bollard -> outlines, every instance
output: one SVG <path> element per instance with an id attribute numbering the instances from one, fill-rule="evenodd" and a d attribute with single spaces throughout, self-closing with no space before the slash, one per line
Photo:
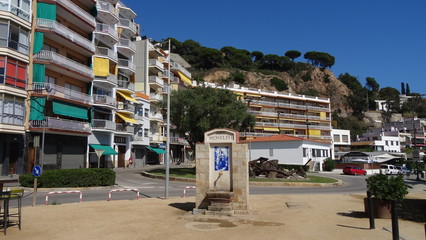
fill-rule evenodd
<path id="1" fill-rule="evenodd" d="M 368 204 L 369 216 L 370 229 L 375 229 L 375 225 L 374 214 L 372 198 L 372 193 L 369 191 L 367 191 Z"/>
<path id="2" fill-rule="evenodd" d="M 397 205 L 396 200 L 391 200 L 391 209 L 392 227 L 392 234 L 393 240 L 399 240 L 399 233 L 398 220 L 398 216 Z"/>

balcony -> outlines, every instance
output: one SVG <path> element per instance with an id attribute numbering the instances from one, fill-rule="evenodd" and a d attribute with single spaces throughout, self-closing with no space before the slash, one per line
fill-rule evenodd
<path id="1" fill-rule="evenodd" d="M 133 136 L 134 132 L 134 128 L 135 127 L 124 124 L 116 123 L 116 132 L 132 134 Z"/>
<path id="2" fill-rule="evenodd" d="M 34 55 L 34 62 L 40 62 L 46 64 L 51 65 L 52 70 L 77 79 L 84 81 L 89 82 L 93 79 L 94 75 L 92 69 L 84 65 L 73 60 L 67 58 L 55 52 L 43 50 L 38 53 Z M 51 68 L 48 65 L 47 68 Z"/>
<path id="3" fill-rule="evenodd" d="M 116 52 L 115 52 L 111 49 L 104 47 L 96 47 L 96 51 L 95 54 L 102 57 L 106 57 L 110 59 L 112 61 L 116 63 L 117 63 L 118 59 L 118 56 Z"/>
<path id="4" fill-rule="evenodd" d="M 307 119 L 307 116 L 305 115 L 296 114 L 280 113 L 280 118 L 288 118 L 303 119 Z"/>
<path id="5" fill-rule="evenodd" d="M 125 102 L 117 102 L 117 111 L 125 111 L 127 112 L 134 113 L 135 109 L 135 106 L 132 104 Z"/>
<path id="6" fill-rule="evenodd" d="M 46 130 L 69 131 L 88 134 L 91 133 L 92 128 L 88 122 L 83 122 L 53 117 L 46 117 L 46 119 L 44 120 L 30 120 L 30 127 L 33 128 L 39 128 L 43 129 L 43 124 Z"/>
<path id="7" fill-rule="evenodd" d="M 190 79 L 191 79 L 191 73 L 185 68 L 178 63 L 175 62 L 171 62 L 171 68 L 177 70 L 181 72 L 185 75 Z"/>
<path id="8" fill-rule="evenodd" d="M 179 137 L 170 137 L 170 143 L 173 144 L 188 145 L 190 144 L 183 138 Z"/>
<path id="9" fill-rule="evenodd" d="M 128 74 L 132 75 L 134 74 L 136 69 L 134 63 L 132 61 L 125 59 L 118 59 L 118 68 L 119 68 L 124 71 Z"/>
<path id="10" fill-rule="evenodd" d="M 119 21 L 119 17 L 114 6 L 110 3 L 106 1 L 100 0 L 98 0 L 96 5 L 98 12 L 98 18 L 99 18 L 105 22 L 105 21 L 111 24 L 115 24 Z"/>
<path id="11" fill-rule="evenodd" d="M 54 96 L 58 98 L 64 99 L 69 101 L 69 100 L 85 104 L 92 104 L 92 98 L 91 96 L 84 93 L 69 89 L 55 84 L 49 83 L 31 83 L 33 84 L 29 86 L 30 90 L 35 92 L 36 93 L 44 95 Z M 50 89 L 47 92 L 46 89 Z"/>
<path id="12" fill-rule="evenodd" d="M 318 120 L 331 121 L 331 118 L 329 117 L 316 116 L 308 115 L 308 119 L 314 120 Z"/>
<path id="13" fill-rule="evenodd" d="M 95 76 L 94 79 L 95 82 L 100 82 L 113 85 L 116 86 L 118 83 L 117 76 L 113 74 L 108 75 L 110 76 L 105 77 L 99 76 Z"/>
<path id="14" fill-rule="evenodd" d="M 163 96 L 159 94 L 154 93 L 150 93 L 150 101 L 153 102 L 157 101 L 161 101 L 163 100 Z"/>
<path id="15" fill-rule="evenodd" d="M 21 7 L 19 7 L 11 3 L 11 0 L 1 0 L 0 3 L 0 10 L 2 11 L 6 11 L 10 12 L 15 15 L 29 22 L 30 21 L 31 13 L 31 9 L 30 11 L 31 6 L 29 4 L 28 9 L 25 9 Z"/>
<path id="16" fill-rule="evenodd" d="M 68 47 L 77 50 L 78 48 L 79 52 L 82 52 L 81 49 L 88 51 L 91 53 L 95 52 L 95 47 L 93 43 L 65 26 L 53 20 L 38 18 L 36 21 L 36 28 L 39 30 L 47 31 L 49 32 L 53 32 L 71 42 L 75 44 L 74 46 L 70 46 Z M 63 44 L 65 43 L 59 39 L 52 39 L 54 40 Z M 77 47 L 77 49 L 74 48 Z"/>
<path id="17" fill-rule="evenodd" d="M 151 121 L 156 121 L 163 122 L 163 115 L 160 113 L 149 113 L 149 117 Z"/>
<path id="18" fill-rule="evenodd" d="M 131 40 L 122 38 L 124 39 L 120 39 L 120 40 L 117 45 L 117 51 L 122 54 L 128 57 L 129 57 L 133 56 L 136 52 L 136 45 Z"/>
<path id="19" fill-rule="evenodd" d="M 249 110 L 248 112 L 253 115 L 260 116 L 276 117 L 279 115 L 275 112 L 269 112 L 259 111 L 255 111 Z"/>
<path id="20" fill-rule="evenodd" d="M 107 106 L 112 108 L 116 108 L 116 99 L 110 96 L 105 95 L 101 95 L 95 94 L 91 97 L 93 97 L 93 104 Z"/>
<path id="21" fill-rule="evenodd" d="M 94 32 L 96 34 L 96 38 L 100 40 L 102 42 L 110 47 L 114 47 L 114 46 L 118 41 L 118 34 L 114 27 L 114 26 L 109 25 L 100 23 L 96 23 L 96 28 Z"/>
<path id="22" fill-rule="evenodd" d="M 164 140 L 164 136 L 161 135 L 157 133 L 153 134 L 151 134 L 149 138 L 150 141 L 156 143 L 162 143 Z"/>
<path id="23" fill-rule="evenodd" d="M 120 15 L 121 14 L 127 18 L 128 19 L 134 19 L 136 17 L 136 13 L 130 8 L 129 8 L 126 6 L 120 1 L 119 0 L 117 5 L 120 11 Z"/>
<path id="24" fill-rule="evenodd" d="M 72 22 L 75 22 L 77 26 L 79 26 L 83 29 L 85 24 L 82 24 L 83 22 L 87 24 L 91 27 L 91 29 L 95 28 L 96 24 L 95 18 L 90 14 L 71 1 L 69 0 L 55 0 L 58 5 L 63 6 L 61 7 L 67 11 L 63 11 L 61 8 L 57 8 L 57 14 Z M 78 23 L 81 22 L 81 25 Z M 75 18 L 75 21 L 74 19 L 70 18 Z"/>
<path id="25" fill-rule="evenodd" d="M 117 83 L 117 87 L 123 89 L 128 90 L 135 91 L 135 87 L 134 83 L 128 81 L 122 80 L 118 80 Z"/>
<path id="26" fill-rule="evenodd" d="M 149 59 L 149 67 L 154 68 L 155 68 L 160 71 L 163 71 L 164 70 L 164 66 L 163 65 L 159 60 L 155 59 Z M 165 76 L 168 77 L 168 76 L 169 75 Z"/>
<path id="27" fill-rule="evenodd" d="M 108 120 L 98 119 L 93 119 L 92 128 L 94 130 L 99 130 L 112 131 L 116 131 L 116 123 L 112 121 Z"/>
<path id="28" fill-rule="evenodd" d="M 164 82 L 163 79 L 160 78 L 156 76 L 149 76 L 149 85 L 154 88 L 162 88 L 164 86 Z"/>
<path id="29" fill-rule="evenodd" d="M 122 34 L 123 34 L 129 38 L 133 37 L 137 33 L 137 29 L 136 24 L 132 21 L 127 19 L 121 18 L 119 18 L 119 23 L 118 21 L 117 27 L 122 28 Z"/>

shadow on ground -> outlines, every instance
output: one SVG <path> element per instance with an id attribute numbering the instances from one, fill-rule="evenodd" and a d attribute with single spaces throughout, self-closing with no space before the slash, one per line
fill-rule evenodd
<path id="1" fill-rule="evenodd" d="M 185 211 L 192 211 L 195 207 L 195 202 L 188 202 L 184 203 L 173 203 L 169 204 L 169 206 Z"/>

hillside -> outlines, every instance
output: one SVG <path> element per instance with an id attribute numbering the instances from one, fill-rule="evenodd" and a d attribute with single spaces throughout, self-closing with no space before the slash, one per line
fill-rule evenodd
<path id="1" fill-rule="evenodd" d="M 258 88 L 263 90 L 278 91 L 271 85 L 270 80 L 275 77 L 282 79 L 286 82 L 289 89 L 280 93 L 294 93 L 311 95 L 308 93 L 316 93 L 317 96 L 330 98 L 331 102 L 332 112 L 336 111 L 340 111 L 342 116 L 346 116 L 351 113 L 352 109 L 347 104 L 346 98 L 351 92 L 341 81 L 334 76 L 334 73 L 327 69 L 323 70 L 315 67 L 314 69 L 307 71 L 303 71 L 293 77 L 287 72 L 278 72 L 275 74 L 264 74 L 257 72 L 238 70 L 244 74 L 245 81 L 242 85 L 245 87 Z M 224 80 L 229 79 L 231 74 L 235 70 L 229 69 L 221 69 L 215 68 L 201 74 L 204 81 L 219 84 L 223 84 Z M 302 79 L 306 79 L 306 73 L 311 79 L 307 81 Z"/>

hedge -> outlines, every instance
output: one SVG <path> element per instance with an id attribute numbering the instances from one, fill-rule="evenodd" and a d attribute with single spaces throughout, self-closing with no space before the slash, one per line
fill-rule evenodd
<path id="1" fill-rule="evenodd" d="M 82 187 L 105 186 L 111 186 L 115 184 L 115 180 L 116 176 L 115 172 L 110 169 L 99 168 L 91 168 L 87 169 L 75 169 L 53 170 L 49 170 L 43 171 L 42 175 L 38 179 L 37 183 L 37 187 L 44 188 L 76 187 Z M 21 186 L 26 187 L 33 187 L 34 183 L 34 176 L 31 174 L 24 174 L 19 176 L 19 181 Z"/>

